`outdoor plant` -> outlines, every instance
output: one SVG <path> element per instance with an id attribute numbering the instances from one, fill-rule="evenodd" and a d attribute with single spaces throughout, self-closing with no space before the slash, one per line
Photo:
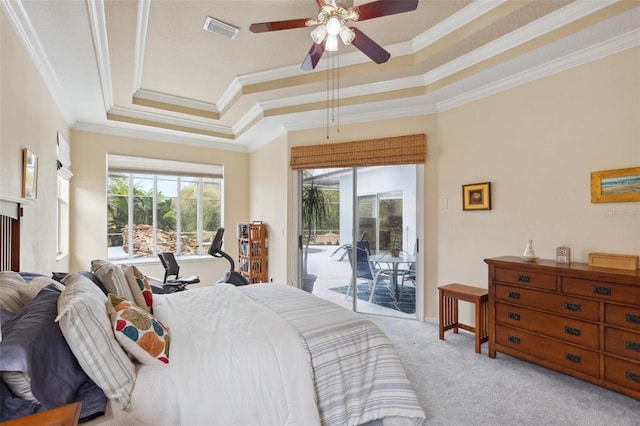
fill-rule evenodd
<path id="1" fill-rule="evenodd" d="M 327 218 L 328 210 L 328 203 L 326 193 L 321 189 L 317 183 L 312 180 L 309 184 L 304 185 L 302 196 L 302 217 L 304 226 L 307 231 L 306 240 L 304 248 L 303 261 L 303 277 L 308 277 L 308 251 L 312 236 L 312 232 L 318 224 L 322 223 Z"/>

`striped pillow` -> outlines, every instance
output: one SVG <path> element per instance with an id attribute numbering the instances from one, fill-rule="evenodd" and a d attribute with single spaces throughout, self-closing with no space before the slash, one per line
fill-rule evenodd
<path id="1" fill-rule="evenodd" d="M 131 393 L 136 377 L 134 364 L 115 338 L 107 310 L 107 298 L 101 290 L 87 278 L 81 275 L 73 273 L 68 275 L 62 280 L 65 285 L 65 289 L 61 294 L 58 300 L 58 316 L 56 320 L 71 350 L 86 373 L 104 392 L 108 398 L 118 400 L 124 409 L 129 408 Z"/>
<path id="2" fill-rule="evenodd" d="M 125 273 L 121 267 L 104 260 L 91 260 L 91 270 L 103 284 L 109 293 L 117 294 L 122 296 L 129 300 L 135 300 L 126 277 Z"/>

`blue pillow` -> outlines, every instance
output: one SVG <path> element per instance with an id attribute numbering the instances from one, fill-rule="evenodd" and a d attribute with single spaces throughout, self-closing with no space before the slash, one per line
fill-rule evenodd
<path id="1" fill-rule="evenodd" d="M 39 294 L 2 327 L 2 340 L 0 344 L 0 371 L 20 371 L 29 377 L 33 396 L 47 409 L 53 408 L 78 401 L 82 402 L 80 417 L 84 420 L 104 414 L 107 399 L 103 392 L 86 374 L 71 351 L 55 319 L 57 315 L 57 303 L 60 292 L 52 284 L 41 290 Z"/>

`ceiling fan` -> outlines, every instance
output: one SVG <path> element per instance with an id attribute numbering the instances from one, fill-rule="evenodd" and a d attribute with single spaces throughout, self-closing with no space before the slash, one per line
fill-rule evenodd
<path id="1" fill-rule="evenodd" d="M 301 67 L 305 71 L 314 70 L 325 50 L 330 51 L 338 51 L 338 36 L 345 45 L 352 44 L 375 62 L 379 64 L 385 62 L 390 58 L 390 54 L 383 48 L 357 28 L 347 26 L 348 21 L 361 21 L 415 10 L 418 5 L 418 0 L 378 0 L 358 6 L 347 7 L 338 0 L 315 0 L 319 8 L 318 17 L 309 19 L 305 18 L 261 23 L 255 23 L 250 26 L 250 31 L 257 33 L 316 26 L 311 32 L 311 37 L 314 42 Z"/>

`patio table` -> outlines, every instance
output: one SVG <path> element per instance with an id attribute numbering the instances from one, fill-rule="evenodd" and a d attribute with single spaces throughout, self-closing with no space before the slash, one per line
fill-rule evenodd
<path id="1" fill-rule="evenodd" d="M 383 252 L 385 253 L 372 254 L 369 258 L 371 262 L 382 263 L 387 263 L 389 266 L 392 273 L 392 286 L 391 293 L 397 303 L 398 299 L 398 289 L 397 280 L 399 269 L 399 265 L 406 263 L 407 264 L 415 263 L 415 256 L 407 253 L 401 253 L 397 256 L 393 256 L 388 252 Z"/>

